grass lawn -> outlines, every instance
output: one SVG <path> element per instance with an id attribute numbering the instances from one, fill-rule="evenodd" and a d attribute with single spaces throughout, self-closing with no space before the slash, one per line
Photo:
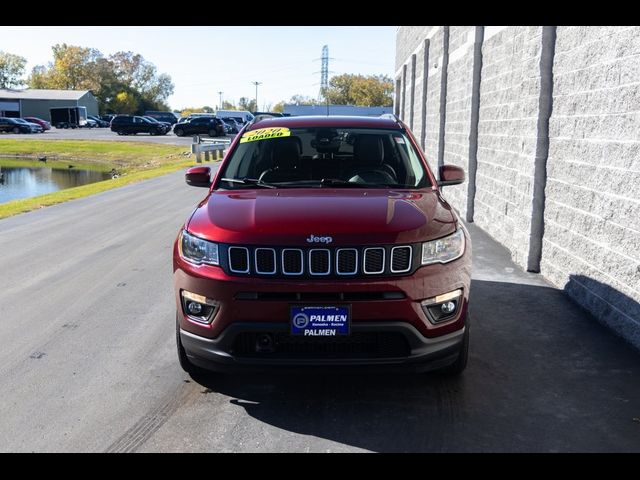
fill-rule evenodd
<path id="1" fill-rule="evenodd" d="M 109 171 L 115 168 L 121 175 L 120 177 L 25 199 L 19 199 L 0 204 L 0 219 L 17 214 L 86 196 L 135 182 L 151 178 L 195 165 L 195 158 L 185 156 L 184 152 L 190 151 L 188 146 L 164 145 L 150 143 L 130 142 L 61 140 L 33 141 L 0 139 L 0 154 L 22 156 L 27 158 L 0 158 L 3 166 L 13 166 L 61 168 L 67 169 L 70 164 L 77 168 Z M 48 157 L 46 164 L 36 159 L 42 156 Z"/>
<path id="2" fill-rule="evenodd" d="M 8 155 L 34 157 L 47 156 L 47 163 L 55 164 L 59 160 L 64 160 L 66 169 L 68 161 L 76 160 L 97 165 L 108 165 L 107 171 L 113 168 L 124 172 L 137 169 L 159 166 L 173 159 L 184 158 L 183 153 L 190 150 L 189 146 L 166 145 L 153 143 L 108 141 L 58 140 L 26 140 L 0 139 L 0 154 Z"/>

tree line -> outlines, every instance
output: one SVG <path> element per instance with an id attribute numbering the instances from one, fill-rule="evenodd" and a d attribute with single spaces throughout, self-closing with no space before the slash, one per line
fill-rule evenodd
<path id="1" fill-rule="evenodd" d="M 0 88 L 15 88 L 25 85 L 33 89 L 52 89 L 91 90 L 97 100 L 100 113 L 117 113 L 142 114 L 146 110 L 169 110 L 166 99 L 174 92 L 174 86 L 168 74 L 158 72 L 156 66 L 141 55 L 130 51 L 122 51 L 106 56 L 96 49 L 63 44 L 52 46 L 53 60 L 46 65 L 36 65 L 26 80 L 22 80 L 27 59 L 20 56 L 0 51 Z"/>

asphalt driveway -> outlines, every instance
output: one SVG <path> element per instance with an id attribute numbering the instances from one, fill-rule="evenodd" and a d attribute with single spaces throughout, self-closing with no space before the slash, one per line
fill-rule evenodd
<path id="1" fill-rule="evenodd" d="M 640 451 L 640 354 L 599 324 L 538 276 L 523 272 L 510 261 L 508 252 L 482 231 L 472 226 L 474 262 L 470 364 L 461 378 L 449 379 L 436 375 L 392 375 L 324 373 L 189 377 L 179 369 L 175 353 L 171 258 L 171 245 L 184 219 L 203 195 L 205 190 L 186 187 L 180 172 L 0 221 L 0 413 L 0 451 L 385 451 L 517 451 Z"/>

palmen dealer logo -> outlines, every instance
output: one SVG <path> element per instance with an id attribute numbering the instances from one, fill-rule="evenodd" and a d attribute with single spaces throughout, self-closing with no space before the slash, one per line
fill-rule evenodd
<path id="1" fill-rule="evenodd" d="M 304 328 L 308 325 L 309 321 L 309 317 L 305 314 L 301 312 L 294 316 L 293 321 L 294 326 L 298 328 Z"/>

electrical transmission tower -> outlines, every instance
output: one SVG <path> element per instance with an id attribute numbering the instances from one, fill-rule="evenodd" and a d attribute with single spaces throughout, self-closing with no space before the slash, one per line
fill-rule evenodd
<path id="1" fill-rule="evenodd" d="M 329 56 L 328 45 L 324 45 L 322 48 L 321 66 L 320 99 L 324 98 L 328 87 L 328 75 L 329 71 L 328 67 L 329 61 Z"/>

